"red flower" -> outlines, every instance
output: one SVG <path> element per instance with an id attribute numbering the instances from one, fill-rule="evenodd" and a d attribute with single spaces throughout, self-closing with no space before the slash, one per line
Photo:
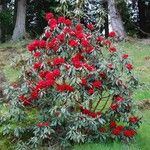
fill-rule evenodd
<path id="1" fill-rule="evenodd" d="M 45 32 L 45 36 L 46 38 L 50 38 L 52 34 L 51 32 Z"/>
<path id="2" fill-rule="evenodd" d="M 84 67 L 89 71 L 94 71 L 96 69 L 94 65 L 90 65 L 86 63 L 84 63 Z"/>
<path id="3" fill-rule="evenodd" d="M 124 127 L 120 125 L 121 126 L 117 126 L 112 130 L 112 134 L 116 136 L 119 136 L 122 132 L 124 128 Z"/>
<path id="4" fill-rule="evenodd" d="M 88 115 L 89 116 L 93 118 L 96 118 L 97 116 L 98 115 L 94 112 L 89 112 Z"/>
<path id="5" fill-rule="evenodd" d="M 56 65 L 60 65 L 64 64 L 65 61 L 64 58 L 60 57 L 59 58 L 55 58 L 53 61 L 53 64 Z"/>
<path id="6" fill-rule="evenodd" d="M 104 37 L 102 36 L 98 36 L 96 40 L 99 42 L 100 42 L 104 41 Z"/>
<path id="7" fill-rule="evenodd" d="M 35 62 L 37 63 L 34 63 L 33 68 L 36 70 L 40 69 L 42 65 L 43 64 L 39 62 Z"/>
<path id="8" fill-rule="evenodd" d="M 116 102 L 120 102 L 124 101 L 124 98 L 120 96 L 116 96 L 115 99 Z"/>
<path id="9" fill-rule="evenodd" d="M 57 39 L 59 39 L 62 43 L 64 41 L 65 37 L 66 36 L 62 33 L 63 34 L 59 34 L 57 37 Z"/>
<path id="10" fill-rule="evenodd" d="M 46 41 L 42 40 L 40 40 L 39 43 L 39 47 L 41 48 L 45 48 L 46 46 Z"/>
<path id="11" fill-rule="evenodd" d="M 62 74 L 61 73 L 59 69 L 55 69 L 55 71 L 54 69 L 52 73 L 54 77 L 58 77 Z"/>
<path id="12" fill-rule="evenodd" d="M 41 78 L 45 78 L 47 73 L 47 71 L 41 71 L 40 70 L 39 75 Z"/>
<path id="13" fill-rule="evenodd" d="M 94 93 L 94 89 L 92 88 L 91 87 L 88 91 L 88 94 L 91 95 Z"/>
<path id="14" fill-rule="evenodd" d="M 47 80 L 52 79 L 54 80 L 55 78 L 54 73 L 49 71 L 50 72 L 47 72 L 45 77 Z"/>
<path id="15" fill-rule="evenodd" d="M 38 90 L 35 90 L 31 92 L 31 99 L 35 100 L 36 99 L 37 99 L 39 95 Z"/>
<path id="16" fill-rule="evenodd" d="M 76 30 L 80 31 L 80 33 L 83 29 L 82 25 L 81 24 L 77 24 L 76 26 Z"/>
<path id="17" fill-rule="evenodd" d="M 113 31 L 109 33 L 109 37 L 113 37 L 112 38 L 116 36 L 116 33 Z"/>
<path id="18" fill-rule="evenodd" d="M 94 30 L 94 25 L 92 23 L 88 23 L 90 24 L 87 24 L 87 28 L 90 30 Z"/>
<path id="19" fill-rule="evenodd" d="M 66 17 L 60 16 L 58 19 L 58 23 L 64 23 L 66 19 L 64 18 Z"/>
<path id="20" fill-rule="evenodd" d="M 87 109 L 83 109 L 82 112 L 83 114 L 87 115 L 91 112 Z"/>
<path id="21" fill-rule="evenodd" d="M 102 79 L 106 79 L 106 73 L 104 72 L 102 72 L 99 74 Z"/>
<path id="22" fill-rule="evenodd" d="M 131 129 L 127 129 L 129 130 L 124 130 L 124 133 L 123 131 L 124 136 L 128 137 L 132 137 L 136 135 L 136 131 Z"/>
<path id="23" fill-rule="evenodd" d="M 27 45 L 27 49 L 32 52 L 32 51 L 36 50 L 36 47 L 37 49 L 39 45 L 39 41 L 37 40 L 34 41 Z"/>
<path id="24" fill-rule="evenodd" d="M 36 90 L 39 90 L 50 87 L 54 85 L 54 80 L 53 79 L 50 79 L 46 80 L 41 80 L 37 83 L 36 88 Z"/>
<path id="25" fill-rule="evenodd" d="M 131 116 L 133 117 L 129 117 L 129 122 L 134 124 L 138 122 L 139 120 L 139 118 L 135 116 Z"/>
<path id="26" fill-rule="evenodd" d="M 85 52 L 89 54 L 90 53 L 94 51 L 94 47 L 93 46 L 89 46 L 87 47 Z"/>
<path id="27" fill-rule="evenodd" d="M 47 21 L 48 21 L 54 17 L 53 13 L 49 12 L 45 14 L 47 15 L 45 17 Z"/>
<path id="28" fill-rule="evenodd" d="M 48 127 L 49 126 L 49 122 L 43 122 L 45 123 L 40 123 L 36 125 L 39 127 Z"/>
<path id="29" fill-rule="evenodd" d="M 114 47 L 112 47 L 108 50 L 113 53 L 117 51 L 118 50 Z"/>
<path id="30" fill-rule="evenodd" d="M 74 90 L 74 89 L 71 85 L 65 84 L 60 84 L 62 85 L 57 84 L 56 90 L 60 92 L 73 92 Z"/>
<path id="31" fill-rule="evenodd" d="M 30 99 L 29 99 L 23 95 L 21 95 L 20 97 L 19 95 L 19 100 L 24 104 L 22 105 L 27 106 L 31 105 L 31 103 Z"/>
<path id="32" fill-rule="evenodd" d="M 72 25 L 72 21 L 70 19 L 66 19 L 64 22 L 65 25 L 67 26 L 71 26 Z"/>
<path id="33" fill-rule="evenodd" d="M 109 40 L 105 40 L 104 42 L 104 46 L 105 45 L 109 47 L 111 46 L 112 42 Z"/>
<path id="34" fill-rule="evenodd" d="M 130 64 L 126 64 L 126 68 L 130 71 L 133 69 L 133 65 L 129 63 Z"/>
<path id="35" fill-rule="evenodd" d="M 51 19 L 48 23 L 52 31 L 57 27 L 57 20 L 55 19 Z"/>
<path id="36" fill-rule="evenodd" d="M 80 61 L 74 61 L 73 64 L 76 69 L 77 67 L 77 69 L 82 67 L 82 62 Z"/>
<path id="37" fill-rule="evenodd" d="M 54 83 L 55 83 L 53 79 L 48 79 L 50 80 L 46 80 L 46 87 L 50 87 L 54 85 Z"/>
<path id="38" fill-rule="evenodd" d="M 63 30 L 64 34 L 74 35 L 75 34 L 73 30 L 69 27 L 64 28 L 64 32 Z"/>
<path id="39" fill-rule="evenodd" d="M 83 39 L 85 35 L 83 34 L 85 33 L 81 33 L 83 32 L 78 30 L 76 31 L 75 32 L 75 36 L 79 39 Z"/>
<path id="40" fill-rule="evenodd" d="M 116 111 L 118 107 L 118 104 L 114 103 L 112 103 L 111 106 L 110 106 L 112 110 Z"/>
<path id="41" fill-rule="evenodd" d="M 82 61 L 84 58 L 81 53 L 79 53 L 75 54 L 72 58 L 72 62 L 77 61 Z"/>
<path id="42" fill-rule="evenodd" d="M 102 82 L 99 80 L 95 80 L 92 85 L 94 88 L 101 88 L 102 86 Z"/>
<path id="43" fill-rule="evenodd" d="M 77 53 L 77 54 L 73 56 L 71 60 L 75 68 L 81 68 L 83 64 L 81 60 L 83 60 L 84 57 L 80 54 L 82 53 Z"/>
<path id="44" fill-rule="evenodd" d="M 102 133 L 106 133 L 107 131 L 107 129 L 103 127 L 99 128 L 99 131 Z"/>
<path id="45" fill-rule="evenodd" d="M 34 57 L 37 58 L 39 58 L 41 56 L 41 52 L 38 51 L 34 53 Z"/>
<path id="46" fill-rule="evenodd" d="M 110 121 L 110 125 L 109 123 L 110 128 L 116 128 L 117 124 L 115 121 Z"/>
<path id="47" fill-rule="evenodd" d="M 97 116 L 100 116 L 98 117 L 102 116 L 102 113 L 101 112 L 96 112 Z"/>
<path id="48" fill-rule="evenodd" d="M 87 79 L 86 78 L 82 78 L 81 80 L 81 84 L 85 86 L 87 85 Z"/>
<path id="49" fill-rule="evenodd" d="M 85 39 L 84 38 L 81 42 L 81 44 L 84 48 L 85 47 L 89 46 L 89 41 Z"/>
<path id="50" fill-rule="evenodd" d="M 70 39 L 69 41 L 69 45 L 72 47 L 77 47 L 78 45 L 78 41 L 73 39 Z"/>
<path id="51" fill-rule="evenodd" d="M 109 64 L 106 66 L 110 69 L 113 69 L 113 64 Z"/>
<path id="52" fill-rule="evenodd" d="M 123 59 L 127 59 L 129 55 L 127 54 L 123 54 L 122 57 Z"/>

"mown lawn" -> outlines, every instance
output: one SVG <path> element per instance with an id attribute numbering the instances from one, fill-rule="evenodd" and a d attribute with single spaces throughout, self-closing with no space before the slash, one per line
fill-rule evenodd
<path id="1" fill-rule="evenodd" d="M 117 44 L 117 46 L 120 50 L 126 52 L 124 53 L 129 53 L 130 57 L 133 61 L 134 67 L 134 71 L 135 75 L 139 78 L 140 85 L 136 91 L 135 89 L 134 97 L 135 101 L 140 102 L 138 101 L 150 100 L 150 44 L 145 44 L 140 41 L 136 41 L 128 42 L 122 42 Z M 149 143 L 150 145 L 150 108 L 142 111 L 141 112 L 143 115 L 143 122 L 136 138 L 136 139 L 135 143 L 130 144 L 130 145 L 118 143 L 113 143 L 101 144 L 94 143 L 79 145 L 73 146 L 72 150 L 121 150 L 150 150 Z M 27 57 L 27 54 L 24 52 L 25 50 L 26 41 L 22 41 L 24 42 L 17 43 L 13 45 L 10 43 L 6 44 L 2 44 L 0 47 L 0 68 L 4 73 L 6 77 L 8 82 L 13 82 L 18 78 L 20 70 L 19 69 L 15 69 L 9 65 L 11 61 L 12 63 L 12 59 L 11 55 L 13 52 L 13 58 L 17 58 L 17 59 L 22 55 L 23 57 Z M 7 150 L 8 148 L 8 144 L 11 148 L 11 141 L 8 140 L 1 135 L 0 136 L 0 150 Z M 7 110 L 4 108 L 0 107 L 0 115 L 5 114 Z M 0 127 L 0 131 L 1 133 L 3 127 L 1 125 Z"/>

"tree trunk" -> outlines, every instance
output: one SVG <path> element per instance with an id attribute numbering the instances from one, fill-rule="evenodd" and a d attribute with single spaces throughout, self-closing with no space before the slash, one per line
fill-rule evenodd
<path id="1" fill-rule="evenodd" d="M 118 11 L 115 1 L 116 0 L 108 0 L 108 8 L 110 19 L 111 26 L 113 31 L 115 31 L 119 40 L 123 40 L 124 39 L 126 35 L 122 20 L 119 12 Z"/>
<path id="2" fill-rule="evenodd" d="M 2 35 L 2 25 L 0 21 L 0 41 L 1 43 Z M 2 4 L 0 2 L 0 14 L 2 11 Z"/>
<path id="3" fill-rule="evenodd" d="M 139 16 L 138 14 L 139 18 L 139 26 L 142 31 L 146 30 L 145 29 L 145 22 L 146 24 L 145 19 L 146 19 L 145 16 L 145 5 L 144 1 L 140 1 L 140 0 L 138 2 Z M 140 36 L 143 37 L 147 36 L 143 33 L 141 32 L 140 32 Z"/>
<path id="4" fill-rule="evenodd" d="M 17 14 L 15 26 L 13 33 L 12 40 L 16 41 L 17 40 L 24 37 L 25 35 L 26 30 L 25 29 L 26 12 L 26 0 L 18 0 L 18 2 L 17 7 L 18 5 L 17 10 Z"/>

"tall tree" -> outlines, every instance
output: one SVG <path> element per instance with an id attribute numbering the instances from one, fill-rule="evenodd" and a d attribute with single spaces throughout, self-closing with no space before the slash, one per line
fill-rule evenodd
<path id="1" fill-rule="evenodd" d="M 111 26 L 113 30 L 114 31 L 116 32 L 119 40 L 123 40 L 124 39 L 126 35 L 125 30 L 123 24 L 123 20 L 122 22 L 121 16 L 117 8 L 115 0 L 108 0 L 108 8 L 110 19 Z"/>
<path id="2" fill-rule="evenodd" d="M 0 40 L 1 42 L 2 34 L 2 29 L 1 25 L 2 25 L 0 20 Z M 0 0 L 0 15 L 2 11 L 2 4 Z"/>
<path id="3" fill-rule="evenodd" d="M 24 37 L 26 32 L 25 27 L 26 13 L 26 0 L 17 0 L 18 4 L 17 2 L 17 14 L 15 26 L 13 33 L 12 39 L 14 40 L 14 41 Z"/>

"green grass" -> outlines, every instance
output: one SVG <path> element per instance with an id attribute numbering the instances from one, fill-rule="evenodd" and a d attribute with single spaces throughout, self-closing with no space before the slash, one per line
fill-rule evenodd
<path id="1" fill-rule="evenodd" d="M 118 44 L 117 45 L 121 51 L 124 51 L 125 53 L 129 53 L 135 67 L 134 72 L 135 74 L 139 79 L 141 86 L 136 90 L 135 91 L 134 95 L 134 99 L 138 101 L 146 100 L 150 99 L 150 45 L 141 43 L 136 41 L 134 42 L 122 42 Z M 145 110 L 142 112 L 144 117 L 143 122 L 136 138 L 136 142 L 130 145 L 118 143 L 113 143 L 103 144 L 99 143 L 83 144 L 74 146 L 71 150 L 150 150 L 149 146 L 150 142 L 150 110 Z M 20 73 L 20 70 L 12 68 L 9 64 L 10 64 L 12 58 L 10 57 L 13 50 L 17 52 L 13 52 L 16 57 L 20 56 L 24 50 L 27 41 L 21 41 L 21 42 L 13 44 L 11 42 L 4 44 L 0 45 L 0 61 L 1 59 L 0 69 L 3 69 L 4 74 L 5 74 L 8 81 L 9 82 L 14 82 L 18 77 Z M 3 137 L 1 133 L 0 135 L 0 150 L 8 150 L 9 147 L 11 147 L 11 143 L 8 139 Z M 4 115 L 7 110 L 5 107 L 1 108 L 0 106 L 0 115 Z M 29 115 L 29 121 L 33 117 L 34 119 L 34 112 L 33 114 L 31 113 L 30 117 Z M 0 128 L 0 132 L 2 132 L 3 127 L 1 125 Z"/>

